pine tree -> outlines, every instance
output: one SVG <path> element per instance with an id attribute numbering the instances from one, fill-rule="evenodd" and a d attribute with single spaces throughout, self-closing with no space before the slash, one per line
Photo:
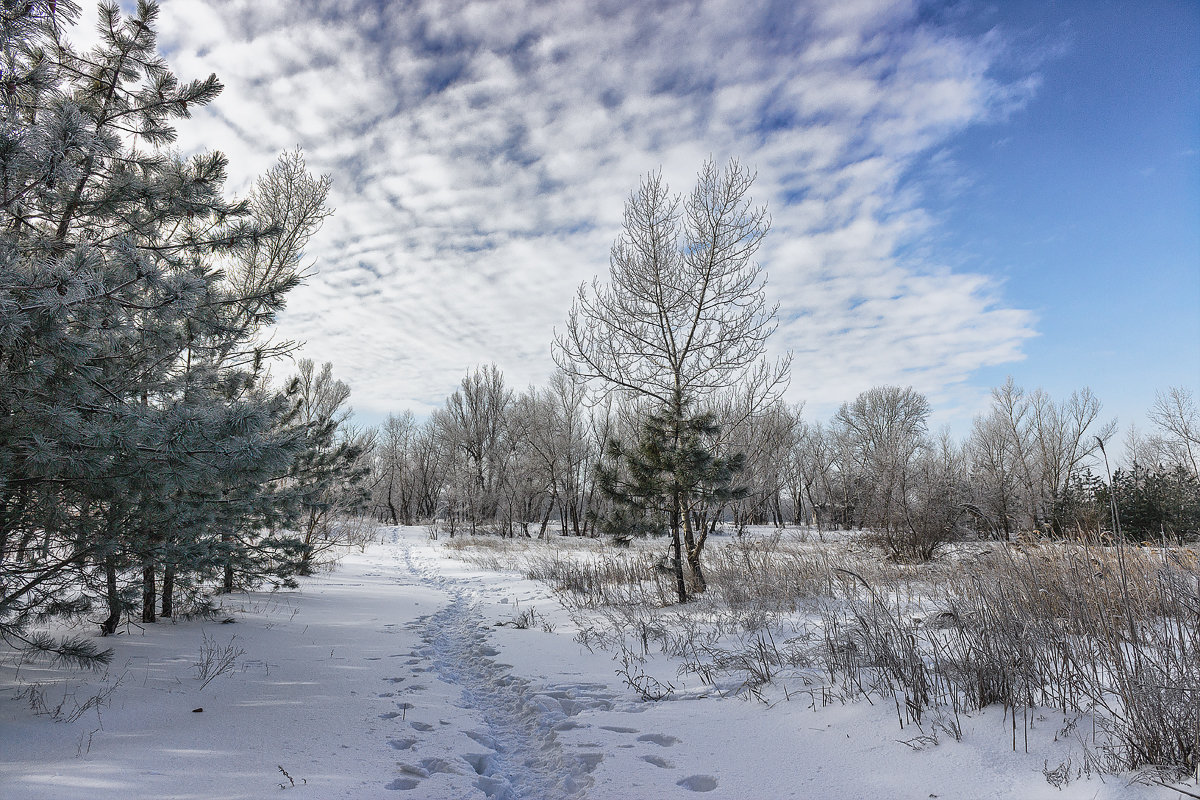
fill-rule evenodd
<path id="1" fill-rule="evenodd" d="M 164 614 L 171 615 L 175 581 L 196 582 L 236 567 L 253 576 L 288 576 L 301 549 L 274 533 L 294 519 L 299 506 L 280 490 L 305 442 L 289 398 L 263 386 L 267 363 L 294 346 L 260 342 L 261 333 L 302 276 L 299 251 L 326 214 L 327 179 L 309 178 L 299 153 L 285 155 L 245 202 L 225 200 L 226 157 L 214 151 L 184 159 L 171 151 L 175 122 L 216 97 L 222 87 L 216 78 L 180 83 L 155 51 L 156 3 L 140 2 L 135 13 L 124 18 L 115 3 L 100 6 L 100 45 L 78 54 L 61 35 L 79 9 L 71 0 L 34 0 L 0 9 L 0 635 L 76 661 L 102 661 L 102 654 L 70 642 L 55 645 L 25 632 L 34 617 L 65 606 L 81 614 L 98 598 L 108 614 L 99 623 L 106 634 L 138 603 L 131 572 L 140 576 L 142 618 L 153 621 L 160 576 Z"/>
<path id="2" fill-rule="evenodd" d="M 669 407 L 648 415 L 644 422 L 635 448 L 626 447 L 618 440 L 612 438 L 605 447 L 609 462 L 598 467 L 597 479 L 600 490 L 612 503 L 613 509 L 609 516 L 598 521 L 602 530 L 620 539 L 631 536 L 671 532 L 672 565 L 678 600 L 685 603 L 689 594 L 683 568 L 685 556 L 697 591 L 704 591 L 705 585 L 700 556 L 708 531 L 694 528 L 698 509 L 705 505 L 721 505 L 746 496 L 748 488 L 734 485 L 734 478 L 744 468 L 744 455 L 739 453 L 727 458 L 715 456 L 710 444 L 720 431 L 712 413 L 688 414 L 685 405 L 681 416 Z"/>
<path id="3" fill-rule="evenodd" d="M 1139 541 L 1172 541 L 1180 543 L 1200 537 L 1200 483 L 1185 464 L 1148 466 L 1135 463 L 1128 469 L 1119 469 L 1113 474 L 1111 488 L 1102 487 L 1094 493 L 1098 499 L 1107 506 L 1110 496 L 1115 496 L 1122 532 L 1130 538 Z"/>

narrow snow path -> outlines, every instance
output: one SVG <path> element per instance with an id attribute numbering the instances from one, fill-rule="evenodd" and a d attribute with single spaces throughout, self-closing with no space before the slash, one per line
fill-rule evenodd
<path id="1" fill-rule="evenodd" d="M 462 687 L 463 705 L 481 711 L 487 730 L 467 733 L 489 752 L 468 758 L 481 778 L 477 785 L 492 800 L 519 800 L 552 797 L 581 798 L 590 782 L 585 762 L 565 756 L 553 728 L 563 717 L 561 706 L 544 703 L 554 699 L 539 693 L 526 681 L 507 672 L 491 658 L 497 652 L 486 645 L 486 631 L 478 622 L 478 608 L 467 600 L 462 592 L 456 592 L 448 607 L 428 618 L 423 632 L 435 670 L 442 680 Z"/>
<path id="2" fill-rule="evenodd" d="M 475 784 L 490 800 L 536 800 L 540 798 L 583 798 L 592 782 L 590 773 L 602 759 L 602 753 L 565 753 L 556 730 L 567 717 L 587 708 L 610 708 L 611 694 L 598 695 L 599 685 L 540 688 L 510 672 L 511 668 L 494 660 L 499 651 L 488 645 L 490 631 L 470 586 L 413 563 L 411 546 L 400 542 L 407 571 L 419 581 L 449 594 L 450 601 L 443 609 L 425 618 L 419 630 L 427 646 L 417 651 L 442 681 L 461 688 L 461 708 L 479 713 L 485 726 L 465 733 L 487 752 L 462 754 L 479 777 Z"/>

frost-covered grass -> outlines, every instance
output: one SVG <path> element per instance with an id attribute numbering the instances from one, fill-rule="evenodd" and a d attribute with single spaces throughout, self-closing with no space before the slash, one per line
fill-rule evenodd
<path id="1" fill-rule="evenodd" d="M 1083 769 L 1110 772 L 1142 770 L 1150 780 L 1178 778 L 1200 770 L 1200 576 L 1195 549 L 1114 547 L 1092 542 L 1059 542 L 1014 546 L 986 542 L 962 545 L 937 562 L 919 565 L 892 563 L 851 537 L 835 542 L 815 541 L 806 533 L 759 530 L 746 537 L 718 537 L 706 552 L 707 593 L 685 606 L 671 605 L 670 577 L 655 566 L 666 550 L 662 542 L 640 542 L 626 549 L 599 541 L 555 538 L 546 541 L 455 538 L 445 547 L 480 567 L 515 570 L 548 584 L 575 613 L 580 643 L 621 652 L 626 664 L 656 651 L 678 660 L 680 674 L 690 673 L 723 690 L 761 696 L 761 686 L 775 682 L 829 702 L 863 696 L 895 705 L 897 726 L 916 725 L 923 735 L 961 736 L 961 714 L 997 705 L 1012 723 L 1012 749 L 1025 749 L 1031 716 L 1055 708 L 1068 719 L 1092 714 L 1096 724 L 1076 733 L 1084 746 Z"/>

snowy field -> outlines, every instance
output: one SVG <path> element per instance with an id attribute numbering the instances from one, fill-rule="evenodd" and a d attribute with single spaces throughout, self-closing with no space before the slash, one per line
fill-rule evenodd
<path id="1" fill-rule="evenodd" d="M 1013 751 L 1011 721 L 992 708 L 962 717 L 963 739 L 913 746 L 916 730 L 900 730 L 895 707 L 875 702 L 826 703 L 794 686 L 768 684 L 757 698 L 719 693 L 660 657 L 644 667 L 676 689 L 666 701 L 647 703 L 630 690 L 612 653 L 579 645 L 573 619 L 546 587 L 513 574 L 481 570 L 449 555 L 423 528 L 386 529 L 383 543 L 345 556 L 335 571 L 304 580 L 301 590 L 228 596 L 218 619 L 130 627 L 107 642 L 116 653 L 107 674 L 76 674 L 6 657 L 0 664 L 0 799 L 21 800 L 44 798 L 261 798 L 279 795 L 318 798 L 547 798 L 764 798 L 1055 798 L 1179 798 L 1177 792 L 1130 783 L 1120 776 L 1079 777 L 1058 789 L 1044 772 L 1079 755 L 1060 714 L 1049 712 L 1029 723 L 1029 754 Z M 210 660 L 206 684 L 198 662 Z"/>

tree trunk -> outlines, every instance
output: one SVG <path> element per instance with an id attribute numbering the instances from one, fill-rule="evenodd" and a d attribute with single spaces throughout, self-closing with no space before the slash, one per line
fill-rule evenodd
<path id="1" fill-rule="evenodd" d="M 538 536 L 539 540 L 545 539 L 546 532 L 550 518 L 554 509 L 556 496 L 552 495 L 548 503 L 540 524 Z"/>
<path id="2" fill-rule="evenodd" d="M 672 481 L 675 485 L 672 494 L 672 511 L 671 524 L 674 554 L 674 564 L 679 602 L 686 603 L 688 599 L 687 589 L 683 569 L 683 556 L 680 533 L 681 522 L 687 533 L 689 554 L 691 546 L 691 534 L 688 513 L 676 474 L 672 476 Z M 682 441 L 683 397 L 678 374 L 677 374 L 671 406 L 672 444 L 672 453 L 678 453 Z"/>
<path id="3" fill-rule="evenodd" d="M 819 540 L 823 542 L 823 530 L 821 524 L 821 517 L 818 511 L 817 506 L 811 492 L 811 485 L 806 485 L 805 490 L 808 496 L 809 504 L 811 508 L 812 518 L 816 525 Z"/>
<path id="4" fill-rule="evenodd" d="M 155 569 L 153 561 L 147 561 L 143 567 L 143 575 L 142 622 L 147 623 L 156 622 L 156 602 L 157 604 Z"/>
<path id="5" fill-rule="evenodd" d="M 673 499 L 671 518 L 672 546 L 673 550 L 673 566 L 676 584 L 678 599 L 681 604 L 688 602 L 688 596 L 683 568 L 683 556 L 680 531 L 681 505 L 680 495 L 676 493 Z"/>
<path id="6" fill-rule="evenodd" d="M 175 564 L 171 563 L 164 566 L 161 608 L 161 617 L 169 619 L 173 617 L 173 597 L 175 573 L 176 569 Z"/>
<path id="7" fill-rule="evenodd" d="M 122 609 L 117 583 L 116 557 L 114 553 L 110 552 L 105 555 L 106 598 L 109 611 L 109 615 L 101 624 L 101 633 L 105 636 L 115 633 L 120 620 Z"/>
<path id="8" fill-rule="evenodd" d="M 233 584 L 234 572 L 232 560 L 233 540 L 233 534 L 227 531 L 222 533 L 221 540 L 226 549 L 226 553 L 224 565 L 222 586 L 219 593 L 230 594 L 233 590 Z"/>
<path id="9" fill-rule="evenodd" d="M 392 520 L 392 524 L 395 526 L 399 526 L 399 520 L 396 507 L 394 505 L 392 496 L 393 492 L 391 485 L 389 484 L 387 499 L 387 507 Z"/>
<path id="10" fill-rule="evenodd" d="M 694 534 L 690 511 L 683 514 L 684 535 L 686 546 L 688 565 L 693 577 L 695 591 L 700 594 L 706 590 L 706 581 L 703 574 L 701 563 L 701 555 L 704 539 L 703 537 L 697 538 Z"/>
<path id="11" fill-rule="evenodd" d="M 305 546 L 297 570 L 298 574 L 307 576 L 312 574 L 312 561 L 318 529 L 320 524 L 320 511 L 314 506 L 309 512 L 309 517 L 305 524 L 304 541 Z"/>
<path id="12" fill-rule="evenodd" d="M 1003 523 L 1003 541 L 1008 542 L 1012 540 L 1008 498 L 1008 493 L 1003 484 L 1003 476 L 1001 476 L 1000 504 L 1001 506 L 1001 516 Z"/>

